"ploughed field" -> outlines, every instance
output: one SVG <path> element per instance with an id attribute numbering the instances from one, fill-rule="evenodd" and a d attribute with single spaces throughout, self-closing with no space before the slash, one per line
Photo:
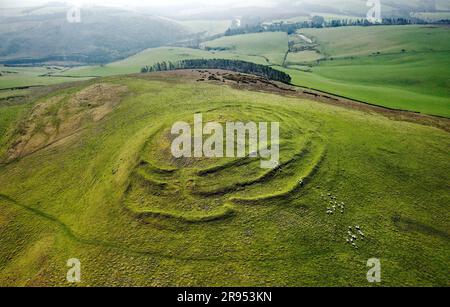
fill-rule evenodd
<path id="1" fill-rule="evenodd" d="M 0 104 L 0 127 L 3 133 L 0 139 L 0 285 L 66 285 L 67 259 L 78 258 L 82 265 L 82 285 L 227 286 L 369 285 L 366 278 L 368 258 L 380 258 L 382 266 L 382 285 L 448 285 L 450 175 L 448 120 L 444 119 L 441 128 L 392 119 L 369 109 L 354 109 L 318 101 L 260 80 L 232 73 L 197 71 L 178 71 L 142 75 L 107 77 L 58 87 L 27 102 Z M 280 122 L 280 164 L 273 169 L 260 168 L 261 158 L 174 158 L 171 153 L 171 126 L 180 120 L 193 124 L 194 114 L 202 113 L 204 122 Z"/>

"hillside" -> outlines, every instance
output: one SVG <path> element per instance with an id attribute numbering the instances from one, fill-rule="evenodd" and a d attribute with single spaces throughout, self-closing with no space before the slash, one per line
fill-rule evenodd
<path id="1" fill-rule="evenodd" d="M 172 47 L 161 47 L 148 49 L 126 59 L 101 66 L 88 66 L 73 68 L 60 73 L 55 74 L 55 76 L 74 76 L 78 77 L 91 76 L 108 76 L 122 74 L 129 74 L 138 73 L 142 67 L 164 61 L 171 61 L 173 62 L 190 59 L 212 59 L 216 58 L 231 59 L 235 59 L 252 62 L 259 64 L 267 64 L 266 60 L 262 57 L 250 55 L 231 53 L 233 52 L 219 52 L 188 48 Z"/>
<path id="2" fill-rule="evenodd" d="M 257 56 L 261 57 L 266 60 L 266 63 L 272 65 L 283 65 L 288 49 L 288 38 L 286 33 L 280 32 L 268 32 L 264 33 L 248 34 L 244 35 L 228 36 L 204 43 L 202 47 L 211 49 L 212 50 L 224 50 L 238 54 Z"/>
<path id="3" fill-rule="evenodd" d="M 450 75 L 447 69 L 450 49 L 449 40 L 450 32 L 448 28 L 423 26 L 379 26 L 375 27 L 350 27 L 326 29 L 305 29 L 293 36 L 288 37 L 291 41 L 295 40 L 305 51 L 287 53 L 287 38 L 283 32 L 250 34 L 225 37 L 205 43 L 204 47 L 213 48 L 210 51 L 186 48 L 163 48 L 149 49 L 127 59 L 102 66 L 74 68 L 54 75 L 83 77 L 90 76 L 103 76 L 138 72 L 143 66 L 162 61 L 175 61 L 193 58 L 216 58 L 237 59 L 270 65 L 282 63 L 286 55 L 285 67 L 277 67 L 291 75 L 295 85 L 312 88 L 377 105 L 434 115 L 450 117 L 449 92 Z"/>
<path id="4" fill-rule="evenodd" d="M 161 46 L 188 37 L 189 31 L 178 23 L 158 17 L 117 9 L 97 7 L 82 8 L 81 13 L 81 23 L 69 23 L 66 16 L 69 7 L 61 7 L 54 11 L 48 11 L 29 13 L 23 10 L 21 14 L 0 18 L 0 25 L 0 63 L 25 64 L 39 64 L 46 63 L 68 65 L 106 63 L 130 56 L 147 48 Z"/>
<path id="5" fill-rule="evenodd" d="M 298 33 L 313 41 L 302 45 L 315 57 L 309 58 L 302 52 L 297 63 L 291 52 L 288 57 L 289 67 L 288 73 L 292 76 L 296 84 L 314 88 L 367 102 L 392 108 L 403 109 L 435 115 L 450 117 L 450 82 L 450 75 L 447 69 L 450 57 L 450 30 L 446 27 L 412 26 L 353 27 L 320 29 L 303 29 Z"/>
<path id="6" fill-rule="evenodd" d="M 449 120 L 439 118 L 441 130 L 434 122 L 439 119 L 382 109 L 318 96 L 251 77 L 224 72 L 179 71 L 144 75 L 107 77 L 63 86 L 55 86 L 25 102 L 0 104 L 0 234 L 0 285 L 44 286 L 65 285 L 66 259 L 79 258 L 82 264 L 82 286 L 110 285 L 139 286 L 366 286 L 367 259 L 375 257 L 383 260 L 383 286 L 446 286 L 448 282 L 449 224 L 450 217 L 447 205 L 450 201 Z M 280 166 L 270 171 L 259 167 L 259 159 L 241 158 L 214 159 L 174 158 L 170 155 L 170 128 L 177 120 L 192 123 L 194 113 L 203 113 L 204 121 L 280 121 Z M 349 227 L 363 229 L 355 247 L 347 243 Z M 428 122 L 428 126 L 418 124 L 419 117 Z M 204 82 L 211 74 L 218 81 Z"/>

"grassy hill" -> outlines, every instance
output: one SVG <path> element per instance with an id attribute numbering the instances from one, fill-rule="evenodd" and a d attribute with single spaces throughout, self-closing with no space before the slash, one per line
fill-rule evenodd
<path id="1" fill-rule="evenodd" d="M 427 53 L 410 53 L 402 55 L 385 55 L 351 59 L 327 61 L 311 68 L 311 72 L 294 71 L 290 69 L 286 70 L 293 78 L 293 82 L 300 85 L 323 90 L 329 92 L 338 94 L 355 99 L 391 108 L 410 110 L 428 114 L 450 117 L 449 96 L 450 98 L 448 72 L 446 68 L 449 64 L 450 52 L 435 52 L 431 55 Z"/>
<path id="2" fill-rule="evenodd" d="M 71 68 L 57 67 L 52 66 L 44 67 L 4 67 L 0 66 L 0 72 L 3 71 L 0 76 L 0 90 L 17 87 L 57 84 L 67 82 L 71 82 L 96 77 L 138 73 L 142 67 L 164 61 L 172 61 L 174 62 L 187 59 L 199 59 L 203 58 L 208 59 L 219 58 L 243 60 L 260 64 L 267 64 L 266 60 L 258 56 L 251 56 L 226 52 L 211 52 L 197 49 L 173 47 L 162 47 L 148 49 L 128 58 L 105 65 L 91 66 L 83 66 Z"/>
<path id="3" fill-rule="evenodd" d="M 450 116 L 449 84 L 450 76 L 447 68 L 450 55 L 450 30 L 445 27 L 419 26 L 379 26 L 375 27 L 353 27 L 318 29 L 304 29 L 294 38 L 306 47 L 306 51 L 286 53 L 288 49 L 288 37 L 283 33 L 260 33 L 225 37 L 205 43 L 204 47 L 216 49 L 208 51 L 199 49 L 168 47 L 148 49 L 126 59 L 101 66 L 89 66 L 74 68 L 53 74 L 57 82 L 74 80 L 60 77 L 90 77 L 134 73 L 138 72 L 143 66 L 162 61 L 175 61 L 196 58 L 215 58 L 238 59 L 263 64 L 277 66 L 291 75 L 295 85 L 309 87 L 377 105 L 448 117 Z M 22 79 L 18 76 L 16 84 L 42 84 L 51 80 Z M 13 80 L 0 75 L 0 88 L 11 87 Z M 302 34 L 307 40 L 312 39 L 311 44 L 297 36 Z M 286 67 L 280 67 L 284 63 Z"/>
<path id="4" fill-rule="evenodd" d="M 346 15 L 362 17 L 366 16 L 368 9 L 366 0 L 304 0 L 301 4 L 303 8 L 316 13 L 319 15 L 326 13 L 338 15 Z M 418 12 L 422 11 L 427 12 L 446 11 L 450 10 L 450 6 L 447 0 L 386 0 L 381 2 L 381 7 L 382 15 L 386 17 L 399 16 L 404 16 L 410 12 Z"/>
<path id="5" fill-rule="evenodd" d="M 444 68 L 449 65 L 450 51 L 450 32 L 448 28 L 444 27 L 410 26 L 394 27 L 358 27 L 319 29 L 305 29 L 300 32 L 312 40 L 316 50 L 324 57 L 320 62 L 310 61 L 310 73 L 299 71 L 288 70 L 296 84 L 315 88 L 383 106 L 415 111 L 424 113 L 449 117 L 450 113 L 449 99 L 450 95 L 449 88 L 450 73 Z M 296 63 L 292 56 L 288 56 L 291 65 Z M 305 60 L 297 62 L 304 65 Z"/>
<path id="6" fill-rule="evenodd" d="M 266 60 L 268 64 L 279 65 L 283 65 L 288 49 L 288 38 L 286 33 L 280 32 L 267 32 L 265 33 L 247 34 L 243 35 L 229 36 L 224 37 L 208 42 L 203 45 L 206 48 L 226 49 L 228 51 L 239 54 L 258 56 L 262 57 Z"/>
<path id="7" fill-rule="evenodd" d="M 413 52 L 450 51 L 450 43 L 448 39 L 450 32 L 447 27 L 431 26 L 409 26 L 388 26 L 366 27 L 351 27 L 337 28 L 315 29 L 301 29 L 299 32 L 311 38 L 320 44 L 320 51 L 325 55 L 331 57 L 367 56 L 378 52 L 383 53 L 399 53 L 403 50 L 406 52 Z"/>
<path id="8" fill-rule="evenodd" d="M 267 285 L 280 286 L 320 285 L 367 286 L 366 263 L 369 258 L 380 258 L 382 265 L 382 285 L 444 285 L 448 284 L 449 224 L 449 201 L 450 162 L 448 158 L 450 134 L 437 128 L 390 119 L 377 113 L 344 108 L 297 97 L 257 92 L 250 87 L 240 91 L 233 82 L 214 84 L 194 81 L 202 74 L 177 72 L 129 77 L 120 76 L 97 79 L 58 89 L 25 105 L 0 104 L 1 154 L 0 176 L 0 285 L 65 285 L 68 258 L 79 258 L 82 264 L 82 285 L 221 286 Z M 195 112 L 202 112 L 205 121 L 280 121 L 280 167 L 271 171 L 259 168 L 259 159 L 173 159 L 170 154 L 170 126 L 180 120 L 191 122 Z M 358 224 L 364 233 L 364 241 L 358 233 L 357 248 L 347 243 L 349 225 L 354 233 Z M 335 206 L 334 214 L 326 213 Z"/>
<path id="9" fill-rule="evenodd" d="M 7 15 L 0 20 L 0 63 L 22 63 L 81 64 L 108 63 L 134 54 L 147 48 L 161 46 L 185 38 L 189 32 L 180 24 L 163 18 L 117 9 L 98 7 L 82 8 L 80 23 L 68 23 L 66 15 L 69 8 L 62 6 L 57 12 L 26 13 L 16 16 Z"/>
<path id="10" fill-rule="evenodd" d="M 62 76 L 50 76 L 53 74 L 59 74 L 67 68 L 51 66 L 43 67 L 10 67 L 0 66 L 0 90 L 15 88 L 20 87 L 39 86 L 63 83 L 77 81 L 85 79 L 89 79 L 89 77 L 71 78 Z"/>
<path id="11" fill-rule="evenodd" d="M 264 59 L 258 56 L 254 56 L 242 54 L 237 54 L 229 52 L 216 52 L 190 48 L 170 47 L 162 47 L 156 48 L 148 49 L 126 59 L 101 66 L 88 66 L 71 69 L 56 75 L 71 76 L 108 76 L 113 75 L 138 73 L 142 67 L 164 61 L 170 61 L 174 62 L 187 59 L 199 59 L 203 58 L 208 59 L 220 58 L 229 59 L 237 59 L 262 64 L 267 63 Z"/>

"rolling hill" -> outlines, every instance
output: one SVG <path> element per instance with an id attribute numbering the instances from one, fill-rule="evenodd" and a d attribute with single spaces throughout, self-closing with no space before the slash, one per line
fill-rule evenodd
<path id="1" fill-rule="evenodd" d="M 375 27 L 352 27 L 317 29 L 302 29 L 299 33 L 289 37 L 284 33 L 280 32 L 249 34 L 223 37 L 203 44 L 203 49 L 172 47 L 164 47 L 147 49 L 123 60 L 97 66 L 87 66 L 58 70 L 50 70 L 50 75 L 41 76 L 42 68 L 29 68 L 18 70 L 19 74 L 5 74 L 0 77 L 0 88 L 9 88 L 17 86 L 48 84 L 72 81 L 83 78 L 136 73 L 144 66 L 163 61 L 175 61 L 201 58 L 210 59 L 215 58 L 236 59 L 273 66 L 290 74 L 295 85 L 311 88 L 343 96 L 375 105 L 439 116 L 450 117 L 449 90 L 450 75 L 447 69 L 450 50 L 449 41 L 450 30 L 446 27 L 428 26 L 379 26 Z M 288 40 L 295 40 L 306 50 L 288 53 Z M 304 39 L 299 39 L 298 35 L 302 35 Z"/>
<path id="2" fill-rule="evenodd" d="M 319 89 L 363 101 L 387 107 L 414 111 L 429 114 L 450 117 L 449 93 L 450 83 L 450 75 L 446 69 L 449 65 L 450 51 L 450 30 L 446 27 L 410 26 L 381 27 L 354 27 L 323 29 L 304 29 L 299 32 L 313 41 L 312 48 L 321 58 L 308 61 L 303 56 L 297 65 L 309 65 L 298 70 L 287 70 L 294 80 L 295 84 Z M 289 55 L 290 65 L 297 63 Z"/>
<path id="3" fill-rule="evenodd" d="M 247 55 L 263 57 L 269 65 L 284 65 L 284 61 L 288 50 L 288 38 L 286 33 L 280 32 L 267 32 L 265 33 L 261 33 L 231 36 L 227 36 L 211 41 L 207 42 L 202 45 L 203 48 L 208 48 L 212 50 L 225 50 L 233 53 Z"/>
<path id="4" fill-rule="evenodd" d="M 74 65 L 100 63 L 106 63 L 130 56 L 147 48 L 161 46 L 187 37 L 190 32 L 180 24 L 163 18 L 117 9 L 98 7 L 82 8 L 80 23 L 68 23 L 66 15 L 70 7 L 63 6 L 54 11 L 26 11 L 16 15 L 0 18 L 0 63 L 9 64 L 51 64 Z"/>
<path id="5" fill-rule="evenodd" d="M 313 41 L 308 51 L 287 54 L 286 63 L 287 67 L 277 67 L 287 72 L 292 76 L 294 85 L 309 87 L 373 104 L 394 108 L 448 117 L 450 113 L 449 99 L 450 77 L 447 69 L 450 49 L 448 37 L 450 33 L 449 29 L 444 27 L 414 26 L 379 26 L 375 27 L 352 27 L 325 29 L 304 29 L 300 33 Z M 165 60 L 175 61 L 190 58 L 233 58 L 263 64 L 276 66 L 283 62 L 288 47 L 286 34 L 280 32 L 239 35 L 226 37 L 205 43 L 204 47 L 211 47 L 211 51 L 186 48 L 150 49 L 124 60 L 99 67 L 76 68 L 54 75 L 77 76 L 100 76 L 138 72 L 141 67 Z"/>
<path id="6" fill-rule="evenodd" d="M 42 286 L 47 285 L 65 285 L 67 259 L 78 258 L 82 264 L 82 285 L 189 286 L 302 286 L 321 285 L 366 286 L 367 258 L 380 258 L 383 264 L 383 285 L 445 286 L 448 281 L 447 257 L 450 251 L 448 225 L 450 216 L 447 206 L 450 200 L 448 186 L 450 170 L 448 151 L 450 140 L 448 121 L 443 119 L 447 131 L 403 120 L 412 116 L 378 109 L 353 108 L 322 100 L 315 101 L 303 92 L 264 83 L 260 80 L 237 84 L 228 72 L 179 71 L 166 73 L 109 77 L 58 87 L 25 103 L 0 105 L 0 154 L 0 285 Z M 218 159 L 173 159 L 170 154 L 170 128 L 177 120 L 192 122 L 194 113 L 202 112 L 205 121 L 280 121 L 280 166 L 272 171 L 259 168 L 259 159 L 240 158 Z M 363 235 L 357 234 L 356 247 L 346 242 L 355 227 L 362 229 Z M 195 81 L 209 74 L 224 80 L 213 82 Z"/>

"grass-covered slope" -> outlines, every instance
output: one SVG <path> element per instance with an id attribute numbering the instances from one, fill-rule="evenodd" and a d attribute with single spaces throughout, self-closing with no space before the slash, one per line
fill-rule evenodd
<path id="1" fill-rule="evenodd" d="M 314 47 L 324 59 L 318 62 L 311 58 L 309 68 L 290 66 L 288 72 L 293 78 L 293 83 L 326 91 L 363 101 L 383 106 L 419 112 L 429 114 L 450 117 L 450 75 L 447 69 L 449 65 L 450 51 L 450 30 L 446 27 L 414 26 L 379 26 L 375 27 L 354 27 L 319 29 L 303 29 L 300 33 L 313 40 Z M 290 54 L 288 65 L 296 64 L 295 57 Z M 304 65 L 305 58 L 297 57 L 298 64 Z"/>
<path id="2" fill-rule="evenodd" d="M 147 15 L 143 13 L 104 7 L 83 7 L 80 12 L 80 22 L 68 22 L 67 15 L 71 7 L 62 5 L 57 12 L 34 12 L 23 9 L 19 16 L 11 16 L 7 11 L 0 21 L 0 61 L 7 63 L 56 63 L 79 64 L 108 63 L 132 55 L 149 47 L 157 47 L 183 39 L 189 34 L 188 30 L 178 23 L 159 17 Z"/>
<path id="3" fill-rule="evenodd" d="M 77 81 L 89 78 L 87 77 L 79 77 L 73 78 L 62 76 L 51 76 L 51 74 L 61 74 L 66 68 L 52 66 L 44 67 L 10 67 L 0 66 L 0 90 L 34 86 L 42 86 Z"/>
<path id="4" fill-rule="evenodd" d="M 149 49 L 127 59 L 102 66 L 75 68 L 54 75 L 75 76 L 103 76 L 138 72 L 141 67 L 163 61 L 175 61 L 193 58 L 215 58 L 238 59 L 267 65 L 284 63 L 287 68 L 281 68 L 292 76 L 294 84 L 313 88 L 382 106 L 448 117 L 450 116 L 449 83 L 450 78 L 448 70 L 450 48 L 449 29 L 444 27 L 414 26 L 378 26 L 376 27 L 352 27 L 317 29 L 305 29 L 301 31 L 307 40 L 313 40 L 309 47 L 307 42 L 302 43 L 311 50 L 286 54 L 288 39 L 284 33 L 261 33 L 226 37 L 205 43 L 205 47 L 218 48 L 214 51 L 183 48 L 163 48 Z"/>
<path id="5" fill-rule="evenodd" d="M 3 162 L 0 167 L 0 285 L 65 285 L 68 258 L 79 258 L 82 264 L 82 285 L 234 285 L 366 285 L 367 260 L 374 257 L 382 260 L 382 285 L 448 285 L 449 219 L 450 136 L 448 132 L 412 123 L 390 120 L 383 116 L 302 99 L 234 89 L 228 86 L 196 82 L 198 76 L 182 77 L 178 73 L 145 75 L 141 77 L 109 77 L 58 90 L 18 110 L 13 106 L 2 106 L 0 124 L 7 136 L 1 143 Z M 170 126 L 181 119 L 192 123 L 194 112 L 202 112 L 205 121 L 280 121 L 280 167 L 270 171 L 259 168 L 259 159 L 173 159 L 170 153 Z M 349 226 L 360 226 L 365 236 L 363 241 L 358 234 L 357 249 L 347 242 Z"/>
<path id="6" fill-rule="evenodd" d="M 390 108 L 407 110 L 429 114 L 450 117 L 450 78 L 447 68 L 450 64 L 450 52 L 442 52 L 424 53 L 414 52 L 402 54 L 380 55 L 322 62 L 320 65 L 309 68 L 312 72 L 306 72 L 294 69 L 286 69 L 293 79 L 293 83 L 304 86 L 318 89 L 362 101 Z"/>
<path id="7" fill-rule="evenodd" d="M 265 59 L 255 56 L 241 54 L 237 54 L 229 52 L 212 52 L 198 49 L 174 47 L 159 47 L 145 50 L 133 56 L 120 61 L 101 66 L 90 66 L 74 68 L 57 75 L 70 76 L 95 76 L 106 76 L 122 74 L 129 74 L 138 73 L 142 67 L 164 61 L 170 61 L 175 62 L 188 59 L 212 59 L 216 58 L 225 59 L 235 59 L 252 62 L 259 64 L 266 64 Z"/>
<path id="8" fill-rule="evenodd" d="M 301 29 L 299 32 L 313 39 L 320 44 L 320 49 L 325 55 L 336 58 L 354 56 L 367 56 L 379 52 L 384 54 L 389 53 L 399 53 L 403 50 L 406 52 L 445 51 L 450 51 L 450 42 L 448 38 L 450 34 L 448 27 L 407 25 L 408 26 L 387 26 L 365 27 L 350 27 L 336 28 L 314 29 Z"/>
<path id="9" fill-rule="evenodd" d="M 213 48 L 226 50 L 235 53 L 262 57 L 262 58 L 266 59 L 267 64 L 283 65 L 288 49 L 288 37 L 286 33 L 280 32 L 268 32 L 264 33 L 260 33 L 231 36 L 226 36 L 203 44 L 205 48 Z"/>

